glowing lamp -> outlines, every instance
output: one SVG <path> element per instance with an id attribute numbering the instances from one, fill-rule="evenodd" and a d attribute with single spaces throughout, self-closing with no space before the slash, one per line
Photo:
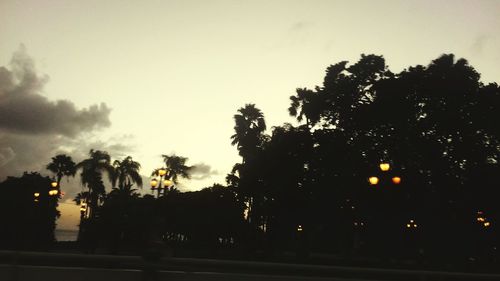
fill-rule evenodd
<path id="1" fill-rule="evenodd" d="M 392 182 L 395 184 L 400 184 L 401 182 L 401 178 L 396 176 L 397 177 L 394 177 L 392 178 Z"/>
<path id="2" fill-rule="evenodd" d="M 389 170 L 390 168 L 390 164 L 386 163 L 381 163 L 379 166 L 381 171 L 385 171 L 384 172 Z"/>
<path id="3" fill-rule="evenodd" d="M 151 184 L 152 189 L 153 189 L 157 186 L 158 182 L 156 179 L 152 179 L 154 180 L 151 180 L 150 184 Z"/>
<path id="4" fill-rule="evenodd" d="M 164 182 L 163 182 L 165 187 L 169 187 L 174 183 L 172 181 L 168 180 L 164 180 Z"/>
<path id="5" fill-rule="evenodd" d="M 52 181 L 54 182 L 51 182 L 51 186 L 54 188 L 58 186 L 58 183 L 56 181 Z"/>
<path id="6" fill-rule="evenodd" d="M 374 185 L 378 184 L 379 180 L 378 178 L 373 176 L 374 177 L 370 177 L 368 180 L 370 184 L 370 185 Z"/>
<path id="7" fill-rule="evenodd" d="M 166 173 L 166 170 L 162 168 L 161 167 L 158 171 L 159 176 L 163 177 Z"/>
<path id="8" fill-rule="evenodd" d="M 413 219 L 409 220 L 409 223 L 406 224 L 406 227 L 409 228 L 417 228 L 418 226 Z"/>
<path id="9" fill-rule="evenodd" d="M 303 230 L 302 225 L 298 225 L 297 230 L 298 232 L 302 232 Z"/>
<path id="10" fill-rule="evenodd" d="M 34 193 L 34 197 L 39 197 L 40 195 L 40 193 L 36 192 Z"/>
<path id="11" fill-rule="evenodd" d="M 489 227 L 490 226 L 490 222 L 485 222 L 483 223 L 484 227 Z"/>

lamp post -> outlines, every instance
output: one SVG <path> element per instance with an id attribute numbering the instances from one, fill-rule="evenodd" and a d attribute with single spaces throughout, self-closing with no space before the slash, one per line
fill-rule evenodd
<path id="1" fill-rule="evenodd" d="M 171 186 L 172 186 L 172 182 L 168 178 L 167 171 L 165 168 L 161 168 L 157 170 L 156 169 L 156 173 L 159 177 L 159 179 L 153 178 L 150 183 L 153 194 L 156 189 L 157 193 L 157 197 L 158 199 L 161 195 L 163 189 L 163 197 L 165 194 L 165 190 Z"/>
<path id="2" fill-rule="evenodd" d="M 416 220 L 410 219 L 408 223 L 406 224 L 406 228 L 409 229 L 416 229 L 418 226 L 416 222 L 414 221 Z"/>
<path id="3" fill-rule="evenodd" d="M 34 202 L 37 203 L 39 202 L 40 193 L 38 192 L 36 192 L 32 195 L 34 195 Z"/>
<path id="4" fill-rule="evenodd" d="M 485 229 L 490 227 L 491 225 L 491 223 L 488 218 L 484 215 L 483 211 L 478 211 L 477 214 L 476 220 L 481 226 L 485 228 Z"/>
<path id="5" fill-rule="evenodd" d="M 51 187 L 53 187 L 49 190 L 48 194 L 51 196 L 57 196 L 59 194 L 58 183 L 56 181 L 52 181 L 51 183 Z"/>
<path id="6" fill-rule="evenodd" d="M 379 165 L 380 171 L 384 173 L 381 177 L 384 176 L 385 179 L 386 177 L 386 171 L 387 173 L 390 169 L 391 171 L 391 165 L 388 163 L 380 163 Z M 371 176 L 367 178 L 370 185 L 375 186 L 380 182 L 380 177 L 379 177 L 375 176 Z M 402 179 L 400 176 L 392 176 L 390 180 L 394 185 L 398 185 L 401 183 Z"/>

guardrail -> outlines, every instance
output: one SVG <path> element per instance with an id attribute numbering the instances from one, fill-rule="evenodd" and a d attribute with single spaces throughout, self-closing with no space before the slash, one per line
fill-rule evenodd
<path id="1" fill-rule="evenodd" d="M 50 281 L 59 280 L 58 276 L 64 276 L 61 280 L 121 280 L 154 280 L 166 278 L 170 280 L 253 280 L 257 278 L 262 280 L 337 280 L 437 280 L 441 281 L 460 280 L 500 280 L 500 274 L 474 273 L 434 271 L 393 269 L 295 264 L 276 263 L 184 258 L 162 258 L 155 261 L 148 261 L 138 256 L 89 255 L 85 254 L 72 254 L 37 252 L 0 251 L 0 280 L 13 281 L 35 280 L 34 276 L 38 280 L 47 280 L 43 278 L 51 276 Z M 70 279 L 64 279 L 69 275 Z"/>

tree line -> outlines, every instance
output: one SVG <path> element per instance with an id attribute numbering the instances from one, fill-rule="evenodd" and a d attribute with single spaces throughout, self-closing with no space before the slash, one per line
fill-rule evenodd
<path id="1" fill-rule="evenodd" d="M 402 257 L 423 259 L 450 260 L 480 259 L 484 261 L 497 261 L 498 225 L 499 218 L 497 182 L 495 176 L 499 174 L 500 131 L 497 123 L 500 106 L 500 89 L 497 83 L 483 84 L 477 71 L 464 59 L 455 60 L 454 55 L 443 55 L 426 66 L 418 65 L 396 73 L 391 72 L 382 56 L 363 55 L 354 65 L 344 61 L 328 66 L 323 84 L 312 89 L 298 88 L 290 100 L 289 112 L 299 123 L 273 127 L 268 135 L 263 113 L 252 103 L 242 107 L 234 117 L 235 125 L 231 143 L 236 146 L 242 159 L 227 178 L 228 184 L 248 208 L 247 222 L 255 229 L 260 229 L 261 244 L 269 251 L 281 251 L 295 247 L 304 248 L 309 251 L 339 253 L 344 256 Z"/>
<path id="2" fill-rule="evenodd" d="M 217 184 L 195 192 L 181 192 L 175 188 L 178 178 L 189 178 L 191 167 L 187 165 L 185 157 L 164 155 L 165 175 L 156 170 L 151 175 L 170 181 L 162 194 L 140 196 L 135 188 L 141 187 L 140 164 L 130 157 L 112 162 L 106 151 L 91 150 L 88 159 L 76 164 L 66 155 L 57 155 L 47 167 L 53 172 L 59 188 L 62 176 L 74 176 L 78 170 L 82 184 L 87 188 L 74 199 L 82 208 L 80 240 L 91 245 L 100 241 L 116 251 L 132 245 L 138 249 L 168 243 L 207 249 L 230 247 L 244 249 L 249 253 L 262 252 L 272 256 L 292 250 L 305 257 L 311 252 L 323 252 L 348 257 L 354 256 L 464 261 L 471 258 L 485 262 L 497 262 L 498 229 L 496 225 L 500 218 L 498 207 L 495 175 L 499 174 L 500 133 L 496 122 L 500 106 L 500 88 L 497 83 L 482 84 L 480 74 L 464 59 L 456 59 L 452 54 L 440 56 L 429 64 L 410 67 L 398 73 L 391 72 L 382 56 L 364 55 L 354 64 L 344 61 L 329 66 L 322 85 L 313 89 L 299 88 L 290 98 L 289 113 L 296 121 L 267 129 L 263 112 L 253 104 L 248 104 L 238 110 L 234 117 L 235 124 L 231 142 L 237 149 L 241 159 L 226 177 L 226 185 Z M 106 173 L 113 187 L 107 194 L 103 178 Z M 0 191 L 5 187 L 12 177 L 0 185 Z M 57 217 L 56 211 L 50 218 Z"/>

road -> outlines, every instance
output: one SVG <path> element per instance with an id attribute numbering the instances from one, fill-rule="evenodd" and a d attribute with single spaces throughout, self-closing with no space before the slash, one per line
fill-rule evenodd
<path id="1" fill-rule="evenodd" d="M 305 280 L 318 281 L 330 280 L 335 281 L 364 281 L 399 280 L 403 281 L 420 280 L 437 280 L 441 281 L 462 280 L 500 280 L 500 275 L 492 274 L 477 274 L 454 272 L 446 272 L 352 267 L 255 262 L 245 261 L 233 261 L 202 259 L 172 258 L 164 258 L 155 262 L 147 262 L 137 256 L 121 256 L 69 254 L 26 252 L 0 251 L 0 281 L 41 281 L 45 280 L 56 281 L 60 280 L 89 281 L 136 281 L 175 280 L 188 281 L 204 280 L 213 281 L 218 280 L 223 281 L 227 280 L 242 281 L 250 280 L 267 281 L 280 281 L 284 280 L 299 281 Z"/>

